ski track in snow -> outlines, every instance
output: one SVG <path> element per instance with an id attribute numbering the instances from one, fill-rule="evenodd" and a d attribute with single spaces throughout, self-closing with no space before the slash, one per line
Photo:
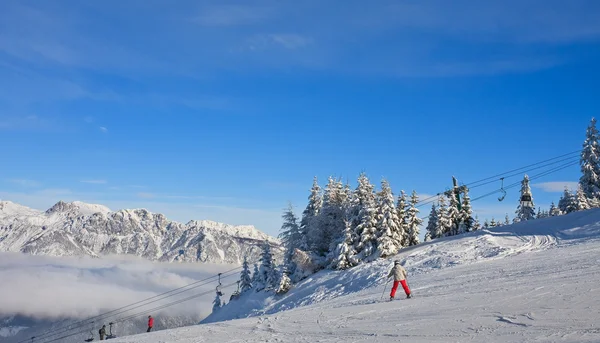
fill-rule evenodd
<path id="1" fill-rule="evenodd" d="M 400 299 L 387 302 L 390 285 L 385 278 L 391 264 L 391 260 L 380 260 L 370 264 L 364 264 L 344 272 L 323 271 L 298 284 L 284 297 L 273 297 L 252 293 L 225 307 L 211 319 L 219 322 L 120 338 L 111 342 L 118 343 L 283 342 L 570 342 L 600 342 L 600 210 L 591 210 L 558 217 L 537 220 L 435 241 L 406 249 L 395 257 L 405 261 L 414 298 L 404 300 L 402 289 L 398 290 Z M 242 319 L 226 320 L 249 316 L 253 317 Z"/>

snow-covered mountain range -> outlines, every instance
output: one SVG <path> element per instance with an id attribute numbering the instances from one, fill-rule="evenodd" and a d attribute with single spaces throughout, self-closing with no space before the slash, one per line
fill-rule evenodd
<path id="1" fill-rule="evenodd" d="M 282 254 L 282 249 L 278 240 L 258 230 L 252 226 L 235 226 L 209 221 L 191 221 L 186 224 L 170 221 L 163 215 L 150 212 L 144 209 L 126 209 L 113 212 L 105 206 L 78 202 L 67 203 L 60 201 L 45 212 L 36 210 L 8 201 L 0 201 L 0 252 L 21 252 L 30 254 L 56 256 L 99 256 L 111 254 L 124 254 L 133 255 L 156 261 L 183 262 L 240 263 L 246 255 L 252 262 L 259 258 L 261 244 L 266 241 L 270 243 L 274 255 L 279 258 Z"/>

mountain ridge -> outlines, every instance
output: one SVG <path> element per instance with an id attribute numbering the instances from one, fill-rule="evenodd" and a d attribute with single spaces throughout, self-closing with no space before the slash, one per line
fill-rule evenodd
<path id="1" fill-rule="evenodd" d="M 260 253 L 260 245 L 266 241 L 274 248 L 275 256 L 280 257 L 283 251 L 279 240 L 264 233 L 251 225 L 231 225 L 208 220 L 191 220 L 185 224 L 167 219 L 163 214 L 150 212 L 146 209 L 123 209 L 114 211 L 102 205 L 79 202 L 65 202 L 61 200 L 45 211 L 40 211 L 9 201 L 0 201 L 0 251 L 25 253 L 37 255 L 62 256 L 75 256 L 84 255 L 96 257 L 109 254 L 136 255 L 153 261 L 182 262 L 203 262 L 240 264 L 245 255 L 251 260 L 257 260 Z"/>

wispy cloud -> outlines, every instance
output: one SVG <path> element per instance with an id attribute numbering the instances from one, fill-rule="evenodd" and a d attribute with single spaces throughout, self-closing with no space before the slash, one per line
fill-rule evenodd
<path id="1" fill-rule="evenodd" d="M 559 193 L 564 191 L 565 187 L 572 190 L 576 190 L 578 186 L 578 182 L 568 181 L 556 181 L 554 182 L 548 182 L 532 184 L 533 187 L 538 188 L 546 192 L 553 193 Z"/>
<path id="2" fill-rule="evenodd" d="M 146 199 L 151 199 L 156 198 L 156 195 L 152 193 L 144 192 L 141 192 L 137 193 L 137 195 L 139 198 Z"/>
<path id="3" fill-rule="evenodd" d="M 93 184 L 105 184 L 109 183 L 105 180 L 101 179 L 89 179 L 87 180 L 83 180 L 79 181 L 82 183 Z"/>
<path id="4" fill-rule="evenodd" d="M 108 131 L 108 129 L 106 127 L 100 126 L 99 129 L 102 133 L 107 133 Z"/>
<path id="5" fill-rule="evenodd" d="M 26 179 L 9 179 L 8 182 L 24 187 L 37 187 L 41 185 L 38 181 Z"/>

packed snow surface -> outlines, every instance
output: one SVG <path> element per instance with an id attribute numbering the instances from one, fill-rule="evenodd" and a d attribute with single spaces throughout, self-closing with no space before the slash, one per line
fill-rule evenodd
<path id="1" fill-rule="evenodd" d="M 114 339 L 113 343 L 279 342 L 569 342 L 600 342 L 600 210 L 596 209 L 522 223 L 434 241 L 404 250 L 396 258 L 405 261 L 414 298 L 405 300 L 401 287 L 396 301 L 387 302 L 390 287 L 385 278 L 391 266 L 391 260 L 382 260 L 341 272 L 323 271 L 300 283 L 285 296 L 268 296 L 261 293 L 248 293 L 204 320 L 213 323 Z"/>

